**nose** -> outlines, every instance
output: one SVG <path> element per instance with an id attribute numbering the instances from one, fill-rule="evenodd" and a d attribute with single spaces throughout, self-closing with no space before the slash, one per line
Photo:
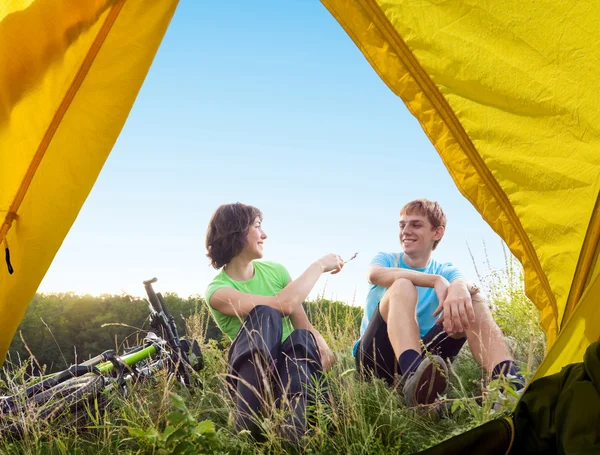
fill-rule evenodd
<path id="1" fill-rule="evenodd" d="M 263 240 L 267 238 L 267 234 L 262 230 L 261 231 L 261 237 Z"/>

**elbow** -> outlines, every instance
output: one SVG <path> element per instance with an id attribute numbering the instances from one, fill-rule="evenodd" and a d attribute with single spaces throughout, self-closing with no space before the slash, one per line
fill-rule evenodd
<path id="1" fill-rule="evenodd" d="M 283 317 L 290 316 L 294 311 L 298 303 L 292 298 L 286 298 L 279 295 L 280 299 L 279 298 L 277 308 Z"/>
<path id="2" fill-rule="evenodd" d="M 299 299 L 293 298 L 292 299 L 288 299 L 282 307 L 282 315 L 285 316 L 289 316 L 296 311 L 296 309 L 303 303 Z"/>
<path id="3" fill-rule="evenodd" d="M 369 284 L 375 285 L 374 279 L 375 281 L 376 273 L 374 270 L 368 270 L 366 276 L 367 280 Z"/>
<path id="4" fill-rule="evenodd" d="M 286 316 L 289 316 L 293 314 L 298 312 L 299 308 L 301 309 L 305 299 L 301 297 L 295 296 L 294 296 L 287 302 L 286 309 Z"/>
<path id="5" fill-rule="evenodd" d="M 289 316 L 302 304 L 303 300 L 289 291 L 289 288 L 284 288 L 277 296 L 277 303 L 278 309 L 284 317 Z"/>
<path id="6" fill-rule="evenodd" d="M 284 317 L 289 317 L 294 312 L 287 308 L 280 311 L 283 318 Z"/>

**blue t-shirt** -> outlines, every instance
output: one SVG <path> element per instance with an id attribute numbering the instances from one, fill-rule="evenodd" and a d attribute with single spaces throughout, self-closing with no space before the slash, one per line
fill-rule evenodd
<path id="1" fill-rule="evenodd" d="M 440 263 L 431 258 L 426 267 L 422 268 L 413 268 L 407 265 L 404 261 L 404 253 L 384 253 L 380 252 L 375 257 L 370 264 L 384 267 L 397 268 L 403 268 L 429 274 L 441 275 L 450 282 L 463 277 L 459 270 L 451 263 Z M 417 321 L 420 331 L 420 336 L 424 337 L 427 332 L 433 327 L 438 318 L 434 317 L 433 313 L 439 304 L 437 296 L 433 288 L 421 287 L 417 286 L 418 296 L 418 300 L 416 309 Z M 371 285 L 365 302 L 364 313 L 361 324 L 359 340 L 354 345 L 353 352 L 356 357 L 359 342 L 366 330 L 372 316 L 387 288 L 375 285 Z"/>

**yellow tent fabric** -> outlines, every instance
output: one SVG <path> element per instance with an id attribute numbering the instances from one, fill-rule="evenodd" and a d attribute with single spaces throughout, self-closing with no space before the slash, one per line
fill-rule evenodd
<path id="1" fill-rule="evenodd" d="M 597 99 L 600 93 L 600 36 L 597 31 L 600 20 L 600 10 L 593 2 L 497 0 L 493 2 L 471 0 L 456 2 L 433 0 L 321 0 L 347 32 L 382 79 L 413 113 L 436 148 L 459 189 L 508 245 L 524 266 L 526 292 L 541 311 L 541 323 L 548 337 L 548 354 L 537 376 L 553 373 L 565 364 L 581 360 L 585 348 L 600 336 L 600 320 L 597 309 L 600 298 L 598 243 L 600 232 L 599 193 L 600 185 L 600 111 Z"/>
<path id="2" fill-rule="evenodd" d="M 461 192 L 468 198 L 524 265 L 527 293 L 541 311 L 541 323 L 548 336 L 549 352 L 537 375 L 551 374 L 567 363 L 580 360 L 586 346 L 600 336 L 600 318 L 595 317 L 600 291 L 599 239 L 600 235 L 600 135 L 596 99 L 600 91 L 600 44 L 597 29 L 600 11 L 590 3 L 571 0 L 535 2 L 512 0 L 447 2 L 436 0 L 323 0 L 386 84 L 406 103 L 432 141 Z M 140 0 L 11 0 L 0 5 L 0 236 L 0 242 L 10 253 L 15 274 L 0 266 L 0 355 L 2 359 L 26 308 L 86 198 L 123 125 L 175 9 L 178 0 L 147 2 Z"/>
<path id="3" fill-rule="evenodd" d="M 8 346 L 29 303 L 94 183 L 127 117 L 176 7 L 177 0 L 144 1 L 138 0 L 9 0 L 0 4 L 0 190 L 0 245 L 9 251 L 14 273 L 10 275 L 6 263 L 0 267 L 0 362 L 4 359 Z"/>

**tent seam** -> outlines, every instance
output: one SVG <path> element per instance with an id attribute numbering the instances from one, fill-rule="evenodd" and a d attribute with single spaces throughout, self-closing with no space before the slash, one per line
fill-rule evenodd
<path id="1" fill-rule="evenodd" d="M 564 348 L 559 341 L 552 346 L 546 355 L 544 359 L 537 369 L 532 379 L 527 385 L 527 387 L 534 381 L 542 377 L 547 376 L 555 364 L 557 356 L 560 356 L 561 349 Z M 570 325 L 576 323 L 578 311 L 580 311 L 580 305 L 576 306 L 563 325 L 564 329 L 560 332 L 566 332 Z M 598 281 L 600 281 L 600 273 L 589 283 L 589 286 L 585 288 L 581 296 L 581 300 L 585 300 L 588 294 L 593 287 L 596 286 Z M 595 337 L 591 340 L 586 335 L 586 338 L 590 343 L 594 341 Z M 563 366 L 568 362 L 563 361 L 562 366 Z M 569 363 L 573 363 L 573 359 L 571 359 Z M 555 350 L 558 353 L 555 355 Z M 558 371 L 554 371 L 555 374 Z"/>
<path id="2" fill-rule="evenodd" d="M 357 0 L 365 3 L 382 23 L 384 27 L 383 32 L 391 38 L 390 42 L 395 48 L 401 61 L 406 65 L 407 69 L 425 95 L 429 98 L 444 122 L 448 127 L 473 165 L 478 174 L 495 194 L 495 198 L 500 204 L 511 221 L 522 243 L 531 259 L 540 280 L 543 285 L 556 317 L 558 318 L 557 306 L 546 276 L 542 268 L 536 253 L 527 236 L 507 196 L 494 179 L 488 175 L 487 170 L 470 139 L 446 100 L 436 85 L 427 74 L 406 44 L 396 31 L 375 0 Z M 441 109 L 435 106 L 436 100 Z"/>
<path id="3" fill-rule="evenodd" d="M 580 300 L 584 290 L 589 283 L 593 269 L 591 268 L 596 262 L 600 252 L 598 248 L 600 240 L 600 193 L 596 199 L 589 226 L 582 245 L 579 259 L 576 267 L 572 284 L 567 300 L 565 310 L 559 327 L 559 331 L 565 325 L 571 315 L 572 315 Z"/>
<path id="4" fill-rule="evenodd" d="M 546 276 L 542 268 L 536 253 L 504 191 L 498 186 L 496 181 L 485 172 L 487 170 L 470 139 L 446 100 L 440 92 L 436 85 L 426 73 L 406 44 L 396 31 L 375 0 L 354 0 L 363 5 L 363 9 L 370 10 L 370 18 L 379 21 L 382 27 L 376 27 L 386 37 L 388 42 L 393 48 L 406 69 L 423 93 L 429 100 L 437 113 L 453 135 L 478 174 L 486 184 L 510 221 L 534 268 L 548 300 L 557 322 L 558 316 L 557 304 Z M 349 26 L 339 15 L 333 13 L 332 9 L 328 8 L 337 20 L 344 24 L 344 28 L 382 79 L 392 92 L 396 93 L 392 85 L 363 46 L 359 42 Z M 448 170 L 454 177 L 454 173 L 446 166 Z M 323 4 L 328 4 L 327 0 L 322 0 Z M 435 142 L 430 138 L 437 150 Z M 473 203 L 469 196 L 465 195 Z"/>
<path id="5" fill-rule="evenodd" d="M 515 426 L 513 421 L 511 417 L 504 417 L 504 422 L 508 425 L 509 429 L 510 437 L 509 445 L 505 453 L 505 455 L 509 455 L 512 448 L 514 444 L 515 436 Z"/>
<path id="6" fill-rule="evenodd" d="M 22 182 L 9 209 L 0 228 L 0 243 L 4 240 L 11 227 L 14 220 L 18 217 L 17 213 L 24 199 L 48 147 L 52 140 L 67 110 L 77 93 L 112 27 L 116 20 L 126 0 L 118 0 L 116 4 L 113 6 L 81 64 L 75 76 L 57 109 L 50 123 L 26 172 Z"/>

